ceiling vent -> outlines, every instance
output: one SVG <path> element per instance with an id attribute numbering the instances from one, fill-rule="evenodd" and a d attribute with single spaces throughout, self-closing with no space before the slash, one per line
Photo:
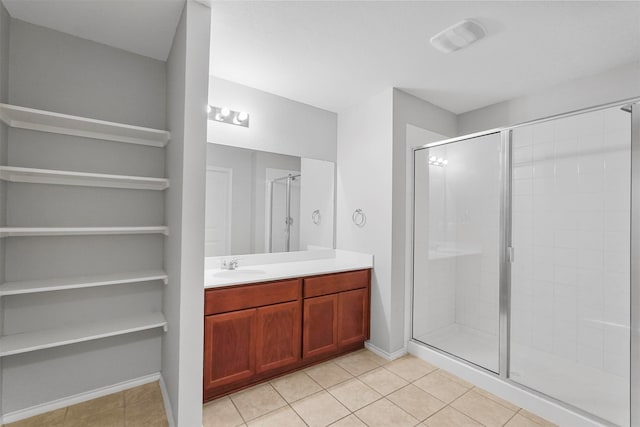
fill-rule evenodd
<path id="1" fill-rule="evenodd" d="M 437 49 L 445 53 L 449 53 L 466 47 L 486 36 L 486 31 L 477 21 L 466 19 L 438 33 L 430 39 L 431 44 Z"/>

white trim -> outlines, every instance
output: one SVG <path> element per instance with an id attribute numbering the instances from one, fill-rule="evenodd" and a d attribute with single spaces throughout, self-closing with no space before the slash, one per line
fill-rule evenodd
<path id="1" fill-rule="evenodd" d="M 158 374 L 159 376 L 159 382 L 164 404 L 166 417 L 169 425 L 169 427 L 175 427 L 175 422 L 173 416 L 171 404 L 170 400 L 164 379 L 163 375 Z"/>
<path id="2" fill-rule="evenodd" d="M 225 251 L 225 255 L 231 255 L 232 226 L 233 214 L 232 215 L 233 192 L 233 169 L 231 168 L 222 167 L 210 165 L 207 165 L 206 172 L 212 171 L 213 172 L 219 172 L 224 173 L 228 175 L 228 186 L 227 209 L 227 234 Z"/>
<path id="3" fill-rule="evenodd" d="M 469 382 L 494 394 L 518 406 L 534 413 L 546 419 L 563 427 L 601 427 L 607 425 L 573 411 L 559 404 L 527 390 L 505 381 L 499 377 L 461 362 L 441 353 L 431 349 L 424 345 L 415 341 L 409 341 L 408 346 L 409 353 L 438 367 L 452 373 Z"/>
<path id="4" fill-rule="evenodd" d="M 369 341 L 365 341 L 365 348 L 383 358 L 387 360 L 392 361 L 401 357 L 408 353 L 407 347 L 404 347 L 401 349 L 391 353 L 385 351 L 376 346 Z"/>
<path id="5" fill-rule="evenodd" d="M 45 403 L 4 414 L 0 421 L 3 424 L 11 423 L 52 411 L 108 395 L 156 381 L 160 381 L 161 387 L 165 401 L 165 407 L 167 411 L 170 411 L 170 405 L 167 405 L 168 399 L 165 395 L 165 391 L 163 387 L 163 380 L 161 374 L 158 372 L 149 375 L 126 381 L 66 397 Z M 168 417 L 171 412 L 167 412 L 167 420 L 173 419 Z M 172 421 L 170 421 L 170 426 L 173 427 Z"/>

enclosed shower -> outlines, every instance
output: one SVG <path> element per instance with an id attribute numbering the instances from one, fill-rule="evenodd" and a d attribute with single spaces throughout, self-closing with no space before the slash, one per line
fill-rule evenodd
<path id="1" fill-rule="evenodd" d="M 268 189 L 269 207 L 267 219 L 268 223 L 267 233 L 268 252 L 287 252 L 299 250 L 300 232 L 300 223 L 299 219 L 300 205 L 300 189 L 301 173 L 288 173 L 287 175 L 273 179 L 268 182 Z"/>
<path id="2" fill-rule="evenodd" d="M 581 414 L 608 425 L 640 426 L 639 332 L 640 302 L 640 273 L 636 273 L 640 251 L 640 179 L 640 105 L 634 100 L 429 144 L 414 150 L 414 216 L 412 340 L 490 373 L 508 383 L 533 392 Z"/>

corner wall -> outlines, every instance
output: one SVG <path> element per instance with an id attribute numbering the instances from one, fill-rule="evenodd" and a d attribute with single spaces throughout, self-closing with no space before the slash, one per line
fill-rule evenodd
<path id="1" fill-rule="evenodd" d="M 206 142 L 209 44 L 211 12 L 209 8 L 193 0 L 187 0 L 181 16 L 167 64 L 167 80 L 168 98 L 166 116 L 172 139 L 167 147 L 166 176 L 172 181 L 165 198 L 166 220 L 171 232 L 165 243 L 165 269 L 169 276 L 169 284 L 164 294 L 163 309 L 170 326 L 162 342 L 162 372 L 171 406 L 173 421 L 176 426 L 201 426 L 202 420 L 203 318 L 204 314 L 203 293 L 205 200 Z"/>

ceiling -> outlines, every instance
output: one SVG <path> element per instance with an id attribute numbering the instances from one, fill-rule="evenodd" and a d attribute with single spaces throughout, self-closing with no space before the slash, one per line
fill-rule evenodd
<path id="1" fill-rule="evenodd" d="M 128 51 L 160 60 L 165 61 L 169 53 L 185 0 L 2 0 L 10 15 L 14 18 Z"/>
<path id="2" fill-rule="evenodd" d="M 640 1 L 538 1 L 534 2 L 514 1 L 407 1 L 279 1 L 213 1 L 212 18 L 210 72 L 215 76 L 332 111 L 338 111 L 390 87 L 397 87 L 457 114 L 527 94 L 571 80 L 635 62 L 640 61 Z M 489 34 L 486 38 L 466 49 L 445 55 L 430 46 L 429 37 L 464 18 L 474 18 L 483 24 Z"/>

